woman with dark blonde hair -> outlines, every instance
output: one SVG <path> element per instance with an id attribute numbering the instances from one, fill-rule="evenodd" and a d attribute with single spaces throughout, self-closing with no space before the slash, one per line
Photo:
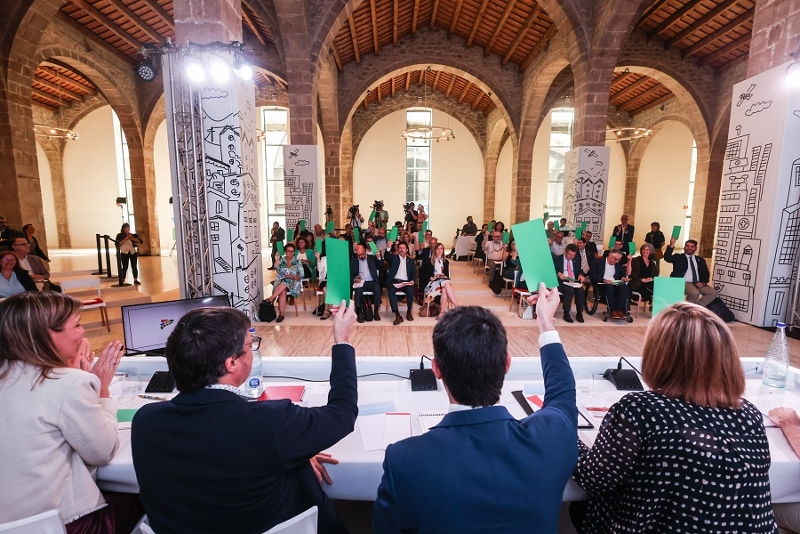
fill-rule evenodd
<path id="1" fill-rule="evenodd" d="M 449 309 L 457 307 L 458 303 L 450 280 L 449 261 L 445 256 L 443 243 L 437 243 L 429 260 L 423 261 L 420 270 L 420 280 L 429 280 L 424 289 L 424 301 L 429 302 L 433 300 L 437 297 L 440 297 L 441 312 L 443 313 Z"/>
<path id="2" fill-rule="evenodd" d="M 0 253 L 0 298 L 6 298 L 27 291 L 38 291 L 36 284 L 27 271 L 20 266 L 20 260 L 14 252 L 10 251 L 4 251 Z"/>
<path id="3" fill-rule="evenodd" d="M 731 533 L 774 533 L 776 528 L 771 506 L 769 471 L 770 455 L 761 412 L 744 398 L 745 379 L 735 341 L 729 329 L 716 315 L 695 304 L 679 303 L 659 312 L 647 329 L 642 357 L 642 377 L 652 390 L 627 394 L 609 409 L 591 450 L 579 441 L 581 451 L 574 478 L 584 488 L 593 493 L 586 516 L 578 526 L 581 533 L 645 533 L 678 532 Z"/>
<path id="4" fill-rule="evenodd" d="M 54 509 L 58 510 L 69 534 L 96 532 L 129 534 L 143 513 L 137 495 L 101 492 L 94 480 L 95 469 L 110 462 L 118 448 L 116 405 L 110 397 L 109 386 L 123 353 L 120 341 L 110 342 L 92 367 L 94 356 L 80 324 L 80 300 L 54 292 L 26 292 L 8 299 L 0 304 L 0 459 L 0 523 L 11 522 Z"/>

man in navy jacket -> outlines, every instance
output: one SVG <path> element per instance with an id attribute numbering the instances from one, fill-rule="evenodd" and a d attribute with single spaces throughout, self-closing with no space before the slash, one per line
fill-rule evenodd
<path id="1" fill-rule="evenodd" d="M 334 332 L 328 405 L 314 408 L 300 407 L 287 400 L 248 402 L 237 387 L 248 379 L 252 365 L 252 349 L 249 318 L 234 308 L 199 308 L 182 317 L 167 342 L 166 359 L 180 393 L 171 401 L 144 405 L 134 417 L 131 437 L 133 461 L 140 488 L 140 498 L 155 533 L 259 534 L 315 505 L 319 507 L 319 533 L 347 532 L 322 488 L 319 478 L 329 478 L 319 464 L 312 465 L 316 455 L 353 432 L 358 410 L 357 401 L 355 350 L 346 342 L 356 318 L 353 308 L 334 307 Z"/>
<path id="2" fill-rule="evenodd" d="M 374 308 L 373 318 L 380 322 L 381 289 L 376 256 L 367 255 L 364 245 L 358 244 L 354 246 L 356 256 L 350 261 L 350 271 L 351 285 L 357 283 L 363 285 L 354 288 L 354 298 L 356 307 L 358 311 L 358 322 L 362 323 L 365 321 L 362 310 L 363 296 L 364 291 L 371 292 Z"/>
<path id="3" fill-rule="evenodd" d="M 397 325 L 403 322 L 403 318 L 399 312 L 396 293 L 400 292 L 405 294 L 407 302 L 407 309 L 406 320 L 413 321 L 412 311 L 414 296 L 413 285 L 405 285 L 399 288 L 395 287 L 395 284 L 411 282 L 413 284 L 416 280 L 416 266 L 414 260 L 407 256 L 408 248 L 406 243 L 399 241 L 396 245 L 397 254 L 388 253 L 387 257 L 390 266 L 387 278 L 387 290 L 392 312 L 396 315 L 392 325 Z"/>
<path id="4" fill-rule="evenodd" d="M 529 299 L 533 304 L 538 298 L 537 317 L 541 333 L 539 340 L 545 387 L 544 405 L 539 411 L 519 421 L 498 403 L 505 375 L 511 364 L 504 327 L 493 313 L 477 306 L 460 306 L 441 316 L 433 332 L 434 357 L 432 370 L 442 381 L 451 403 L 449 412 L 441 422 L 424 435 L 406 439 L 387 447 L 383 467 L 384 473 L 374 506 L 373 527 L 377 534 L 407 532 L 439 534 L 470 532 L 493 533 L 552 533 L 557 531 L 563 490 L 577 462 L 577 416 L 575 384 L 569 364 L 553 324 L 560 297 L 556 289 L 547 290 L 542 283 L 538 293 Z"/>
<path id="5" fill-rule="evenodd" d="M 667 262 L 672 264 L 673 268 L 670 278 L 685 278 L 685 292 L 688 301 L 705 307 L 717 298 L 717 292 L 710 284 L 710 273 L 705 259 L 695 254 L 698 244 L 696 240 L 690 239 L 685 242 L 683 253 L 674 254 L 675 238 L 671 238 L 663 259 Z"/>
<path id="6" fill-rule="evenodd" d="M 615 284 L 615 281 L 627 282 L 627 267 L 622 264 L 621 260 L 623 256 L 621 250 L 611 250 L 603 259 L 599 259 L 591 266 L 590 277 L 591 281 L 596 284 L 604 283 L 603 289 L 605 293 L 608 310 L 610 318 L 625 318 L 627 311 L 627 303 L 629 296 L 627 283 Z"/>

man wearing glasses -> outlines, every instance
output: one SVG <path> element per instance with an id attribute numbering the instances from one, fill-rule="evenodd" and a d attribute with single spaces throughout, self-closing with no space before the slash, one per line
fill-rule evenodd
<path id="1" fill-rule="evenodd" d="M 319 462 L 338 463 L 328 455 L 319 455 L 353 431 L 358 411 L 357 400 L 355 350 L 347 341 L 357 317 L 353 308 L 346 308 L 333 306 L 333 341 L 329 394 L 326 406 L 311 408 L 300 407 L 287 400 L 249 402 L 238 387 L 250 376 L 253 353 L 261 341 L 249 333 L 250 321 L 242 312 L 228 307 L 200 308 L 183 315 L 167 340 L 165 357 L 180 393 L 171 401 L 152 403 L 142 407 L 133 419 L 131 439 L 133 462 L 140 488 L 140 497 L 154 532 L 167 533 L 263 532 L 315 505 L 319 508 L 319 532 L 347 532 L 321 486 L 321 480 L 332 482 Z"/>
<path id="2" fill-rule="evenodd" d="M 483 247 L 487 260 L 487 265 L 489 269 L 488 277 L 490 286 L 501 266 L 503 261 L 506 248 L 502 241 L 502 234 L 498 231 L 494 230 L 491 235 L 492 239 L 484 242 Z"/>
<path id="3" fill-rule="evenodd" d="M 20 268 L 27 270 L 32 279 L 37 282 L 41 282 L 45 283 L 45 290 L 49 284 L 50 273 L 42 259 L 30 253 L 30 245 L 25 237 L 17 237 L 13 239 L 11 250 L 18 256 Z"/>

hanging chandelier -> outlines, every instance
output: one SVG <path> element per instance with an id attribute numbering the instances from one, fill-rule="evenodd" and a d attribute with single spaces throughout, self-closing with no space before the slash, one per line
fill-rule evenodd
<path id="1" fill-rule="evenodd" d="M 606 130 L 606 139 L 619 142 L 624 141 L 630 141 L 648 136 L 652 133 L 652 130 L 646 128 L 636 127 L 625 127 L 621 128 L 617 128 Z"/>
<path id="2" fill-rule="evenodd" d="M 413 143 L 417 141 L 428 143 L 432 141 L 438 142 L 442 140 L 448 141 L 455 138 L 455 134 L 453 128 L 431 125 L 421 125 L 405 128 L 401 133 L 401 139 L 409 140 Z M 423 107 L 428 110 L 427 101 L 427 82 L 424 85 L 424 92 Z M 432 70 L 429 65 L 426 70 L 426 74 Z"/>
<path id="3" fill-rule="evenodd" d="M 56 126 L 52 126 L 41 124 L 34 124 L 34 132 L 36 137 L 43 137 L 49 140 L 57 140 L 61 139 L 68 140 L 79 140 L 79 134 L 72 129 L 60 127 L 63 117 L 61 95 L 59 92 L 58 95 L 59 113 Z"/>

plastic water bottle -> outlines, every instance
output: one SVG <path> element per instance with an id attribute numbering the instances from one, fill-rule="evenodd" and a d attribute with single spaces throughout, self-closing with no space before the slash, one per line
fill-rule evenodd
<path id="1" fill-rule="evenodd" d="M 769 345 L 766 353 L 764 362 L 763 381 L 764 384 L 772 387 L 782 388 L 786 386 L 789 363 L 789 353 L 785 330 L 785 323 L 778 322 L 776 331 Z"/>
<path id="2" fill-rule="evenodd" d="M 250 374 L 246 382 L 240 388 L 249 396 L 253 398 L 258 398 L 263 391 L 262 380 L 262 360 L 260 352 L 257 349 L 252 352 L 252 366 Z M 255 328 L 250 328 L 251 337 L 255 335 Z"/>

